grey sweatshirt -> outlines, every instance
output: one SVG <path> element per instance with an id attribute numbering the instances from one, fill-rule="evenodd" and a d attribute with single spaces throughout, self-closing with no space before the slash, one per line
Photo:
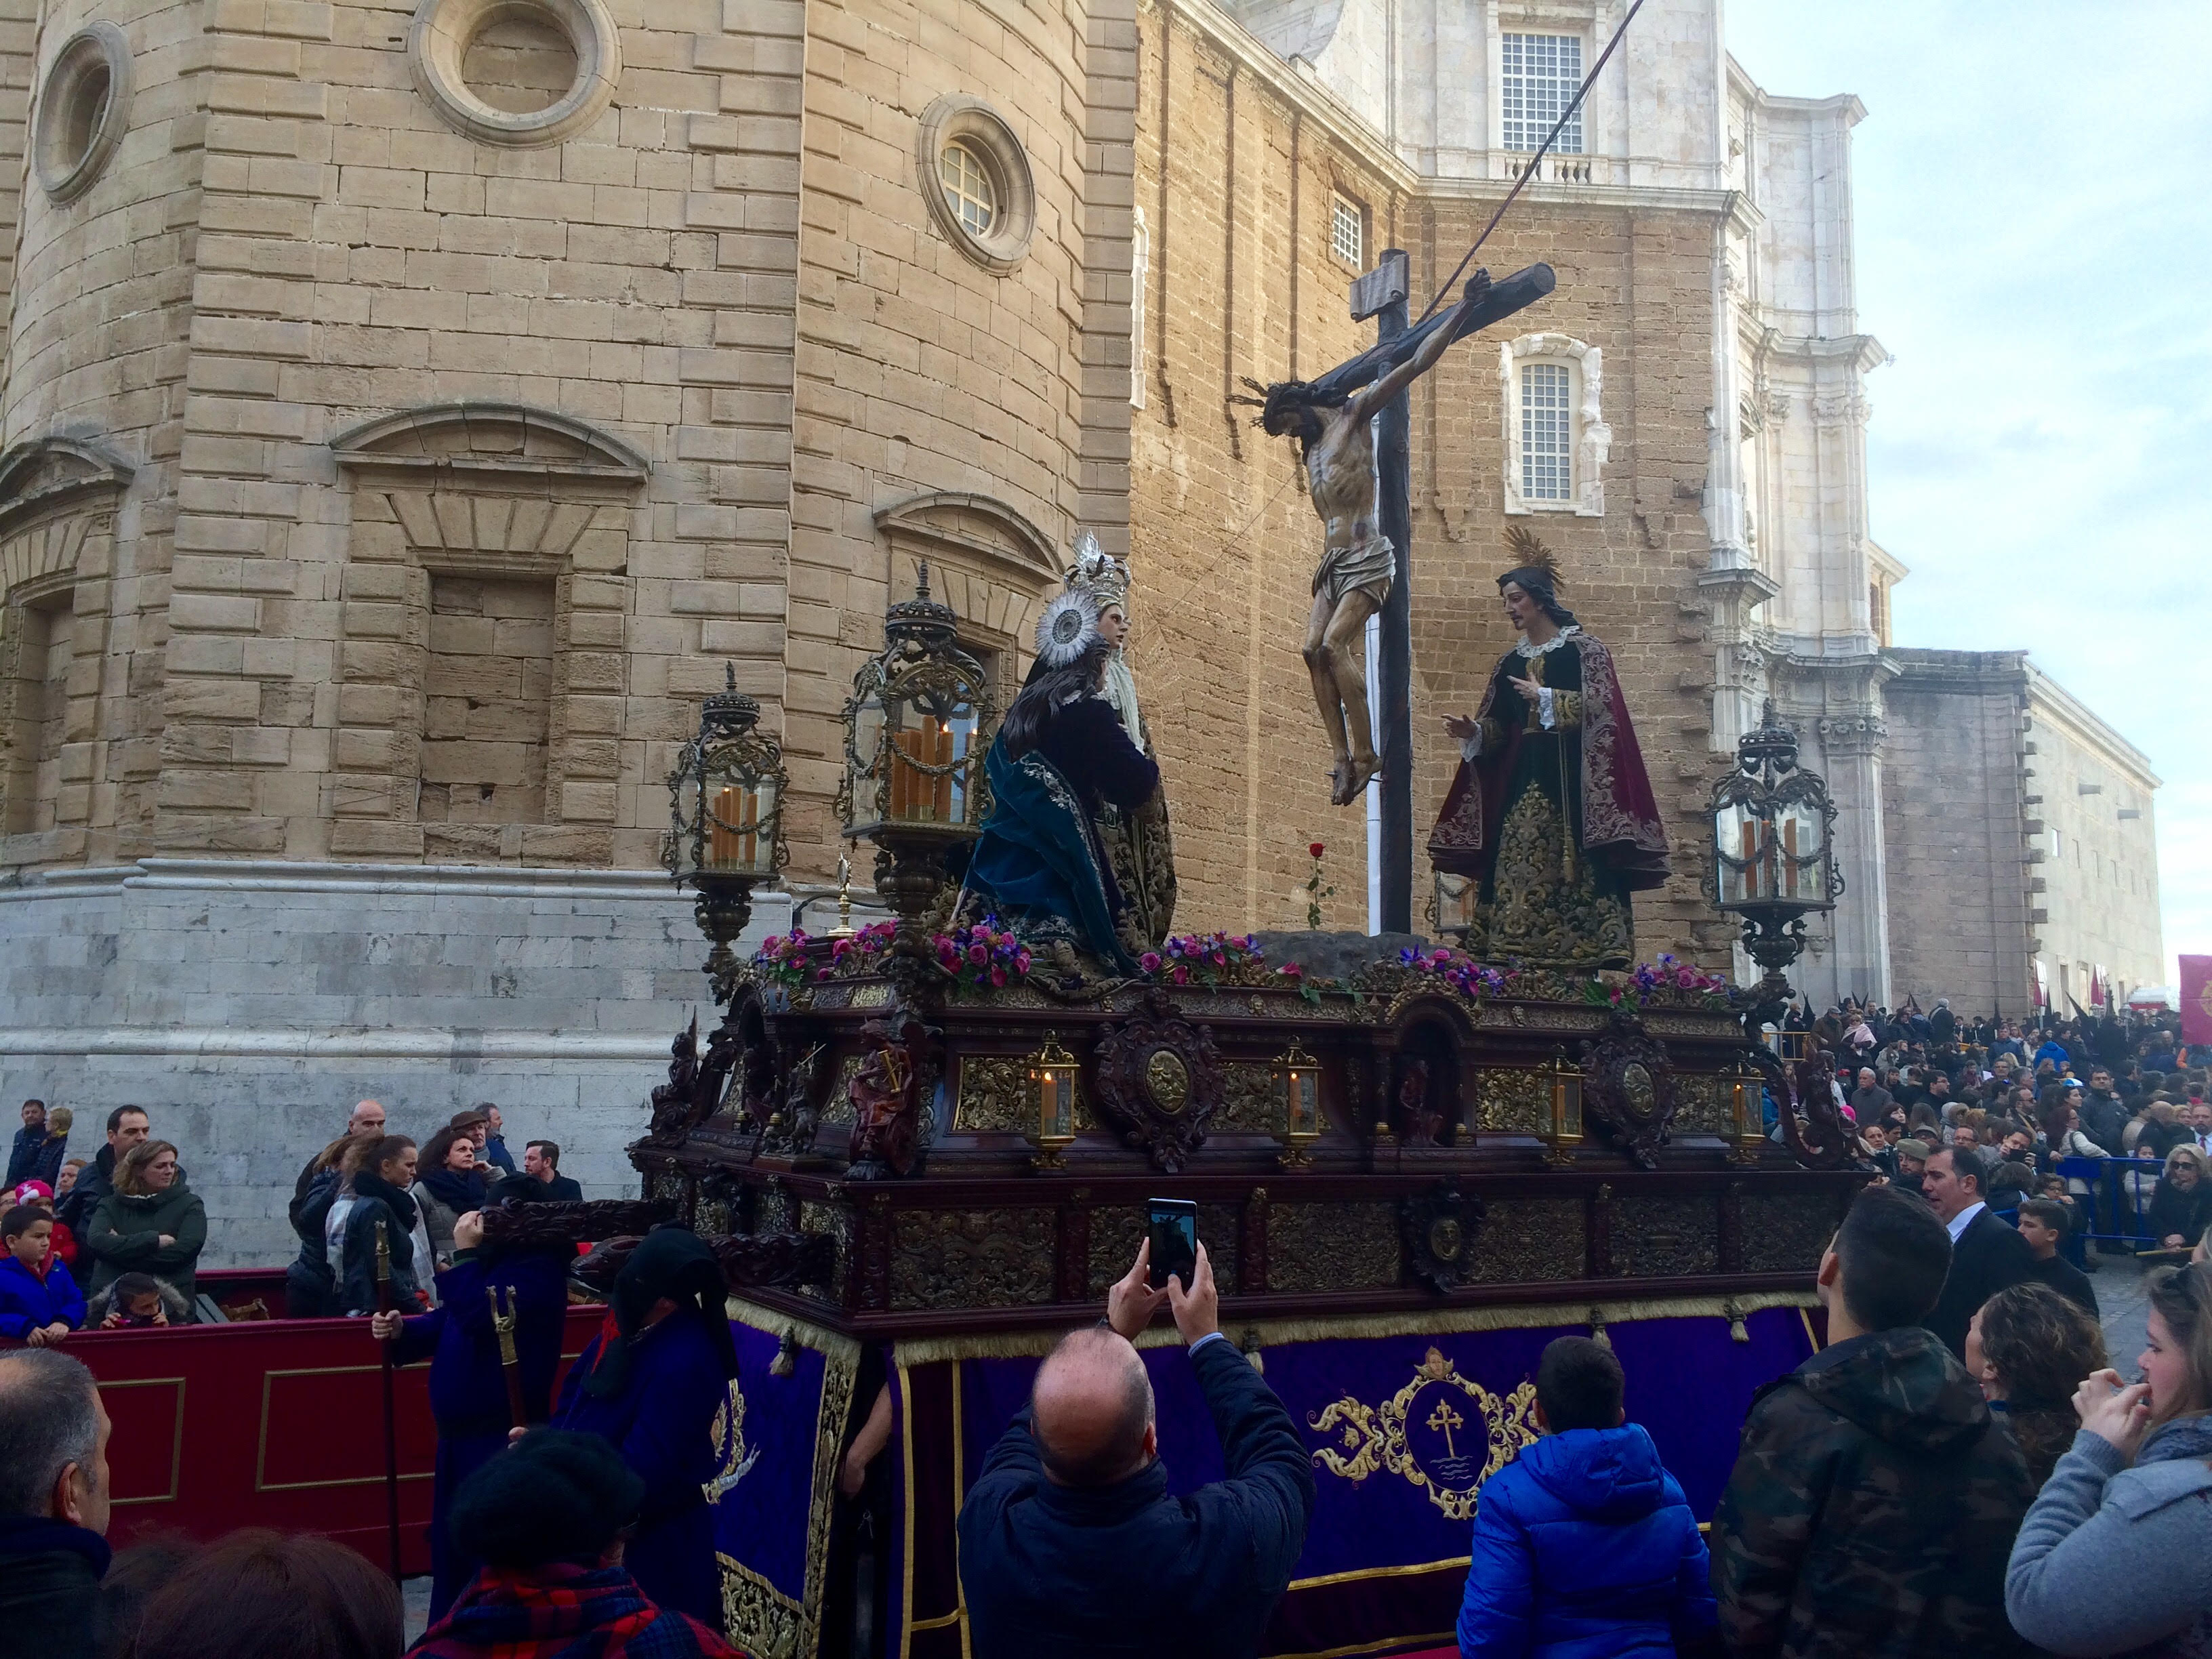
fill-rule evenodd
<path id="1" fill-rule="evenodd" d="M 2212 1656 L 2212 1421 L 2193 1416 L 2166 1424 L 2146 1439 L 2132 1468 L 2110 1442 L 2083 1430 L 2033 1504 L 2017 1536 L 2007 1573 L 2006 1607 L 2016 1632 L 2041 1649 L 2076 1658 L 2120 1654 L 2155 1644 L 2154 1652 L 2178 1659 Z"/>

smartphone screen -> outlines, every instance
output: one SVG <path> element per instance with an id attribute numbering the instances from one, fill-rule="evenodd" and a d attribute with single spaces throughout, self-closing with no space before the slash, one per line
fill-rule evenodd
<path id="1" fill-rule="evenodd" d="M 1196 1206 L 1194 1201 L 1154 1199 L 1148 1201 L 1148 1235 L 1150 1241 L 1149 1282 L 1153 1289 L 1164 1287 L 1170 1274 L 1177 1277 L 1188 1291 L 1197 1262 Z"/>

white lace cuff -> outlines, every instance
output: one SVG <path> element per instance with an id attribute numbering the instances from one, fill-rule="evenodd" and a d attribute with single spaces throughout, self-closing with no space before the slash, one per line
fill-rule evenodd
<path id="1" fill-rule="evenodd" d="M 1541 688 L 1538 693 L 1538 708 L 1540 723 L 1545 729 L 1554 729 L 1556 723 L 1554 690 L 1551 688 Z"/>

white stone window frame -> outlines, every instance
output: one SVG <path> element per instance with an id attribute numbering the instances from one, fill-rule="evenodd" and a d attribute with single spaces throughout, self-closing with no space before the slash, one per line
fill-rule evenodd
<path id="1" fill-rule="evenodd" d="M 603 0 L 420 0 L 409 28 L 405 54 L 417 89 L 445 123 L 477 142 L 512 148 L 532 148 L 558 143 L 593 125 L 611 106 L 623 69 L 619 32 Z M 461 68 L 469 46 L 485 28 L 512 18 L 527 18 L 558 30 L 566 37 L 577 64 L 575 78 L 564 95 L 542 110 L 519 112 L 500 110 L 478 96 L 465 82 Z"/>
<path id="2" fill-rule="evenodd" d="M 67 204 L 84 194 L 105 171 L 128 129 L 133 87 L 131 52 L 124 32 L 112 22 L 94 21 L 75 32 L 64 42 L 42 81 L 30 137 L 33 169 L 45 194 L 58 205 Z M 107 86 L 101 108 L 90 124 L 83 149 L 71 158 L 63 156 L 66 125 L 76 112 L 93 75 L 104 70 Z"/>
<path id="3" fill-rule="evenodd" d="M 948 242 L 969 260 L 997 276 L 1010 274 L 1026 258 L 1035 235 L 1037 220 L 1036 188 L 1024 148 L 1007 121 L 989 105 L 975 98 L 949 94 L 937 98 L 924 111 L 918 125 L 915 159 L 918 185 L 932 222 Z M 980 236 L 969 230 L 947 200 L 939 170 L 945 150 L 957 143 L 983 165 L 994 191 L 996 212 L 989 232 Z"/>
<path id="4" fill-rule="evenodd" d="M 1559 333 L 1525 335 L 1499 345 L 1499 372 L 1504 432 L 1504 501 L 1507 514 L 1562 513 L 1587 517 L 1602 517 L 1605 510 L 1603 471 L 1610 453 L 1611 431 L 1602 416 L 1603 356 L 1601 349 Z M 1571 416 L 1570 447 L 1572 471 L 1569 492 L 1564 500 L 1531 499 L 1523 495 L 1521 483 L 1523 459 L 1521 416 L 1521 369 L 1533 363 L 1555 363 L 1567 369 Z"/>
<path id="5" fill-rule="evenodd" d="M 1332 257 L 1354 272 L 1364 272 L 1366 247 L 1368 211 L 1364 203 L 1340 188 L 1332 188 L 1328 245 Z M 1352 228 L 1353 247 L 1350 252 L 1346 252 L 1342 230 L 1347 222 Z"/>
<path id="6" fill-rule="evenodd" d="M 1532 140 L 1522 144 L 1508 144 L 1506 134 L 1506 38 L 1572 40 L 1577 49 L 1577 72 L 1559 106 L 1563 110 L 1589 71 L 1592 44 L 1588 29 L 1556 16 L 1524 16 L 1500 18 L 1494 36 L 1495 98 L 1492 138 L 1498 151 L 1516 155 L 1534 155 L 1558 115 L 1539 121 Z M 1562 132 L 1552 152 L 1556 155 L 1583 155 L 1587 149 L 1589 112 L 1586 106 Z"/>

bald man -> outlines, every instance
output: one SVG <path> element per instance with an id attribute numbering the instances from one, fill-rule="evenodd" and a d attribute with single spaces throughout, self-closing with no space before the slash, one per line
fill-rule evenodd
<path id="1" fill-rule="evenodd" d="M 386 1114 L 381 1103 L 373 1098 L 358 1101 L 350 1113 L 343 1133 L 345 1137 L 380 1137 L 386 1133 Z M 324 1149 L 319 1146 L 307 1163 L 295 1182 L 295 1193 L 287 1211 L 295 1231 L 299 1224 L 299 1213 L 305 1204 L 316 1172 L 316 1167 Z"/>
<path id="2" fill-rule="evenodd" d="M 1105 1321 L 1066 1337 L 1038 1369 L 1030 1399 L 993 1450 L 959 1515 L 960 1565 L 975 1659 L 1030 1659 L 1052 1654 L 1181 1656 L 1228 1659 L 1253 1655 L 1300 1553 L 1316 1496 L 1310 1463 L 1294 1422 L 1259 1374 L 1218 1332 L 1217 1292 L 1203 1244 L 1188 1291 L 1175 1276 L 1162 1291 L 1150 1288 L 1148 1240 L 1127 1275 L 1109 1291 Z M 1158 1448 L 1153 1389 L 1133 1342 L 1163 1305 L 1170 1308 L 1219 1434 L 1226 1478 L 1181 1498 L 1171 1496 Z"/>

